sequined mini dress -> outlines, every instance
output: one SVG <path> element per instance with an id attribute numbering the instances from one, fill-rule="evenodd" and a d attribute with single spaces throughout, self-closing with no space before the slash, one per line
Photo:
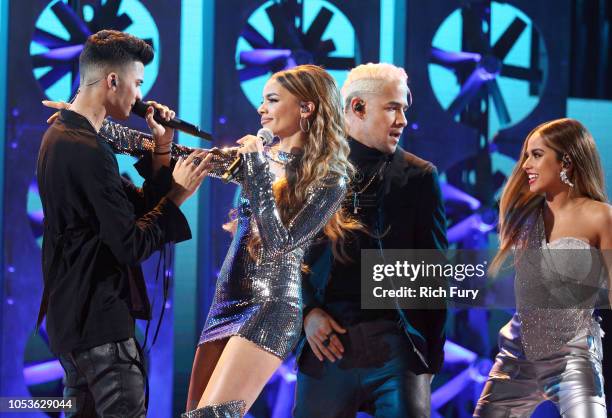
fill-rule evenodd
<path id="1" fill-rule="evenodd" d="M 217 280 L 214 298 L 198 344 L 239 335 L 284 360 L 294 347 L 300 336 L 302 324 L 301 266 L 305 251 L 313 239 L 339 207 L 345 195 L 347 186 L 343 177 L 329 178 L 323 183 L 309 188 L 305 202 L 286 224 L 281 221 L 272 192 L 273 179 L 265 153 L 251 153 L 244 156 L 243 170 L 236 181 L 242 185 L 237 212 L 237 228 Z M 215 156 L 210 176 L 219 176 L 233 159 L 231 155 Z M 261 239 L 261 245 L 255 259 L 248 253 L 247 246 L 250 236 L 255 230 Z"/>
<path id="2" fill-rule="evenodd" d="M 237 227 L 217 279 L 214 298 L 205 324 L 198 345 L 211 341 L 240 336 L 282 359 L 286 358 L 295 346 L 300 336 L 302 325 L 301 267 L 305 252 L 313 239 L 338 209 L 347 191 L 347 182 L 344 177 L 331 174 L 319 183 L 309 187 L 305 201 L 294 213 L 288 223 L 281 220 L 272 190 L 274 177 L 270 170 L 269 161 L 286 163 L 286 174 L 294 173 L 301 158 L 292 154 L 273 151 L 267 147 L 264 153 L 250 153 L 243 156 L 242 168 L 233 181 L 242 187 L 237 210 Z M 152 150 L 154 145 L 150 135 L 105 120 L 99 134 L 108 141 L 117 153 L 135 155 Z M 222 149 L 215 148 L 209 151 L 213 154 L 209 176 L 220 178 L 236 157 L 236 148 Z M 254 258 L 248 252 L 247 245 L 252 233 L 257 233 L 262 243 Z M 187 156 L 192 150 L 173 143 L 172 157 Z"/>

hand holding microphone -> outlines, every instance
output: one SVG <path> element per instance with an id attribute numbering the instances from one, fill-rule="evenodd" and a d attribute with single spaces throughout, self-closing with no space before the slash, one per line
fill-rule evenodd
<path id="1" fill-rule="evenodd" d="M 274 134 L 268 128 L 262 128 L 257 132 L 257 136 L 247 135 L 237 141 L 241 146 L 238 150 L 238 156 L 221 177 L 224 182 L 228 182 L 234 179 L 242 167 L 242 155 L 254 152 L 263 152 L 263 147 L 271 145 L 274 141 Z"/>
<path id="2" fill-rule="evenodd" d="M 184 132 L 188 134 L 208 140 L 212 140 L 212 136 L 211 134 L 201 130 L 196 126 L 175 117 L 167 119 L 160 112 L 156 108 L 153 118 L 156 122 L 164 126 Z M 132 112 L 138 116 L 146 119 L 147 111 L 149 106 L 147 102 L 138 101 L 135 102 L 132 108 Z"/>
<path id="3" fill-rule="evenodd" d="M 154 139 L 155 145 L 155 153 L 166 154 L 170 154 L 170 145 L 173 141 L 174 129 L 162 123 L 158 122 L 159 120 L 167 122 L 171 121 L 175 116 L 175 112 L 169 108 L 154 101 L 147 101 L 148 108 L 145 114 L 145 119 Z"/>

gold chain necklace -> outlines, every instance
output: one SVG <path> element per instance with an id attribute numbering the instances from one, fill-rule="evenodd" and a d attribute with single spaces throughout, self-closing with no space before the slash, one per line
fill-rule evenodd
<path id="1" fill-rule="evenodd" d="M 353 214 L 358 214 L 361 209 L 359 206 L 359 196 L 368 189 L 373 182 L 375 178 L 380 177 L 381 179 L 383 174 L 386 168 L 390 161 L 385 161 L 378 169 L 363 188 L 359 191 L 353 190 L 352 202 L 353 206 Z"/>

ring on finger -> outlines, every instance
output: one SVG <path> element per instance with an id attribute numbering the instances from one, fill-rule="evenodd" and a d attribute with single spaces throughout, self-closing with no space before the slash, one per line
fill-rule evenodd
<path id="1" fill-rule="evenodd" d="M 322 342 L 322 343 L 325 347 L 329 346 L 330 342 L 331 342 L 331 338 L 336 334 L 332 331 L 333 332 L 330 332 Z"/>

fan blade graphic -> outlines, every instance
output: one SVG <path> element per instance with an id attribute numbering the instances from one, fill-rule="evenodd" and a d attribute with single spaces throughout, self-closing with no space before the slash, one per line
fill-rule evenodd
<path id="1" fill-rule="evenodd" d="M 83 45 L 73 45 L 54 49 L 43 53 L 32 56 L 32 63 L 35 68 L 66 63 L 71 61 L 77 59 L 83 49 Z"/>
<path id="2" fill-rule="evenodd" d="M 479 383 L 485 379 L 487 375 L 483 376 L 482 372 L 491 368 L 492 362 L 486 358 L 482 360 L 478 361 L 457 375 L 434 392 L 431 397 L 431 406 L 432 410 L 436 410 L 446 404 L 463 390 L 471 384 L 475 382 Z"/>
<path id="3" fill-rule="evenodd" d="M 134 22 L 127 14 L 117 15 L 122 0 L 108 0 L 103 4 L 98 4 L 95 9 L 94 17 L 89 24 L 89 26 L 94 33 L 102 29 L 111 29 L 123 31 L 130 26 Z"/>
<path id="4" fill-rule="evenodd" d="M 469 384 L 473 382 L 470 368 L 467 368 L 434 392 L 431 397 L 431 408 L 436 410 L 447 403 L 463 390 Z"/>
<path id="5" fill-rule="evenodd" d="M 487 85 L 490 96 L 491 95 L 498 118 L 502 127 L 508 125 L 511 121 L 510 115 L 507 107 L 501 93 L 497 80 L 493 79 L 487 82 Z"/>
<path id="6" fill-rule="evenodd" d="M 107 23 L 112 22 L 117 16 L 121 0 L 108 0 L 102 6 L 101 2 L 96 8 L 93 19 L 91 23 L 98 25 L 103 21 Z"/>
<path id="7" fill-rule="evenodd" d="M 461 241 L 470 234 L 476 231 L 481 232 L 485 232 L 489 231 L 495 227 L 495 224 L 491 225 L 485 223 L 479 213 L 474 213 L 451 227 L 447 230 L 447 237 L 449 242 L 456 242 Z"/>
<path id="8" fill-rule="evenodd" d="M 257 66 L 268 65 L 274 62 L 285 60 L 291 56 L 291 51 L 286 49 L 258 49 L 250 51 L 245 51 L 240 53 L 240 63 L 253 66 Z"/>
<path id="9" fill-rule="evenodd" d="M 65 46 L 68 42 L 65 40 L 39 28 L 35 28 L 34 33 L 32 39 L 33 41 L 50 49 L 61 47 Z"/>
<path id="10" fill-rule="evenodd" d="M 431 53 L 431 61 L 434 63 L 450 69 L 454 69 L 459 65 L 472 64 L 480 62 L 481 58 L 480 54 L 468 52 L 452 52 L 446 51 L 432 46 Z"/>
<path id="11" fill-rule="evenodd" d="M 356 63 L 354 58 L 336 57 L 326 57 L 318 59 L 318 64 L 330 70 L 345 70 L 354 67 Z"/>
<path id="12" fill-rule="evenodd" d="M 322 41 L 318 44 L 314 54 L 316 58 L 317 57 L 325 56 L 336 50 L 336 47 L 334 42 L 330 39 L 327 40 L 323 41 Z"/>
<path id="13" fill-rule="evenodd" d="M 517 16 L 506 30 L 500 37 L 492 48 L 493 55 L 494 55 L 501 60 L 505 59 L 507 55 L 514 45 L 528 24 L 518 17 Z"/>
<path id="14" fill-rule="evenodd" d="M 257 9 L 257 13 L 264 11 L 273 30 L 272 42 L 268 40 L 269 36 L 266 32 L 260 32 L 261 28 L 257 25 L 247 23 L 241 33 L 241 37 L 248 45 L 238 45 L 236 60 L 239 81 L 244 82 L 282 70 L 290 69 L 302 64 L 313 64 L 322 66 L 329 70 L 345 71 L 356 66 L 355 52 L 338 53 L 336 37 L 339 32 L 337 27 L 344 27 L 345 23 L 340 19 L 336 19 L 336 11 L 328 6 L 322 5 L 317 9 L 305 11 L 303 0 L 283 0 L 267 3 Z M 247 94 L 250 102 L 256 107 L 254 96 Z M 242 85 L 243 91 L 251 87 Z M 308 16 L 312 12 L 312 22 Z"/>
<path id="15" fill-rule="evenodd" d="M 333 13 L 328 9 L 323 6 L 310 26 L 304 37 L 304 47 L 311 50 L 317 45 L 321 39 L 333 16 Z"/>
<path id="16" fill-rule="evenodd" d="M 268 49 L 272 48 L 272 44 L 271 44 L 251 25 L 247 23 L 246 27 L 244 29 L 240 35 L 249 43 L 252 48 L 257 49 Z"/>
<path id="17" fill-rule="evenodd" d="M 462 10 L 464 35 L 462 49 L 468 49 L 472 51 L 477 51 L 482 54 L 488 54 L 490 51 L 489 41 L 483 32 L 482 28 L 483 24 L 483 18 L 477 8 L 463 8 Z M 469 39 L 469 46 L 463 43 L 467 39 Z"/>
<path id="18" fill-rule="evenodd" d="M 476 96 L 485 82 L 494 77 L 482 68 L 478 68 L 472 72 L 469 77 L 463 85 L 459 94 L 453 101 L 447 110 L 454 117 L 460 113 Z"/>
<path id="19" fill-rule="evenodd" d="M 39 83 L 44 91 L 50 87 L 65 75 L 69 71 L 69 64 L 64 65 L 56 66 L 54 68 L 38 79 Z"/>
<path id="20" fill-rule="evenodd" d="M 503 64 L 500 74 L 505 77 L 528 81 L 537 82 L 542 82 L 542 74 L 541 70 L 515 66 L 513 65 Z"/>
<path id="21" fill-rule="evenodd" d="M 51 9 L 71 36 L 71 43 L 84 43 L 91 32 L 87 26 L 68 5 L 60 1 L 54 4 Z"/>
<path id="22" fill-rule="evenodd" d="M 248 67 L 238 70 L 238 75 L 240 82 L 242 82 L 264 75 L 265 75 L 272 71 L 268 68 L 263 66 L 258 67 L 253 65 L 252 67 Z"/>
<path id="23" fill-rule="evenodd" d="M 478 357 L 476 353 L 471 351 L 466 348 L 459 345 L 453 342 L 454 341 L 446 340 L 444 347 L 444 360 L 446 364 L 453 366 L 459 364 L 470 364 L 474 362 Z"/>
<path id="24" fill-rule="evenodd" d="M 449 201 L 460 202 L 467 204 L 471 210 L 476 210 L 480 208 L 481 204 L 479 200 L 473 197 L 456 187 L 449 183 L 445 182 L 440 182 L 441 191 L 445 201 Z"/>
<path id="25" fill-rule="evenodd" d="M 291 49 L 291 50 L 302 49 L 302 43 L 296 29 L 294 22 L 294 16 L 288 16 L 281 4 L 274 4 L 266 9 L 266 12 L 274 28 L 274 46 L 280 46 Z"/>
<path id="26" fill-rule="evenodd" d="M 64 375 L 64 371 L 58 359 L 49 361 L 25 366 L 23 372 L 25 382 L 27 386 L 31 386 L 49 382 L 61 379 Z"/>

